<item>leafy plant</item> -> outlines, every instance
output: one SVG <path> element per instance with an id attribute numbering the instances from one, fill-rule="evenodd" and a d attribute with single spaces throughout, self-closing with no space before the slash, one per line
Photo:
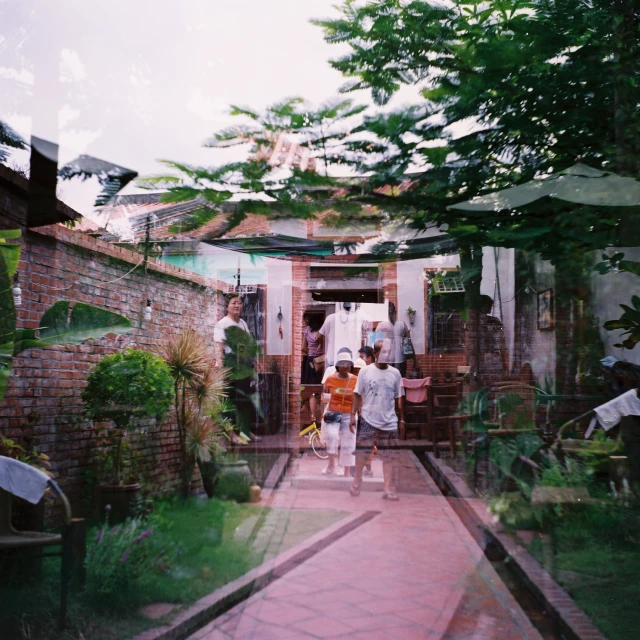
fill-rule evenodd
<path id="1" fill-rule="evenodd" d="M 21 235 L 20 230 L 0 230 L 0 402 L 2 402 L 11 372 L 13 358 L 28 348 L 40 348 L 60 344 L 79 344 L 88 339 L 98 339 L 109 333 L 121 334 L 131 330 L 132 326 L 128 319 L 118 314 L 83 303 L 57 302 L 45 312 L 37 329 L 16 329 L 16 315 L 12 291 L 12 280 L 16 273 L 20 257 L 21 245 L 7 241 L 18 241 Z"/>
<path id="2" fill-rule="evenodd" d="M 533 505 L 519 490 L 518 492 L 503 492 L 496 496 L 491 497 L 488 502 L 488 508 L 500 521 L 505 526 L 515 529 L 528 529 L 537 527 L 541 522 L 543 512 L 542 508 Z"/>
<path id="3" fill-rule="evenodd" d="M 617 320 L 611 320 L 604 323 L 604 328 L 608 331 L 612 331 L 621 329 L 624 330 L 622 335 L 628 336 L 621 343 L 617 343 L 613 346 L 629 349 L 633 349 L 640 340 L 640 296 L 634 295 L 631 299 L 632 306 L 624 304 L 620 305 L 624 312 Z"/>
<path id="4" fill-rule="evenodd" d="M 533 479 L 537 465 L 532 459 L 533 455 L 539 451 L 543 444 L 542 439 L 532 433 L 520 433 L 515 438 L 511 437 L 507 438 L 495 437 L 491 440 L 490 449 L 490 457 L 504 478 L 508 478 L 514 481 L 524 496 L 528 498 L 530 496 Z"/>
<path id="5" fill-rule="evenodd" d="M 127 520 L 124 524 L 110 527 L 107 520 L 97 529 L 94 542 L 89 549 L 86 560 L 86 592 L 89 597 L 98 601 L 101 605 L 116 608 L 124 606 L 130 600 L 132 591 L 142 587 L 156 574 L 167 571 L 181 552 L 179 546 L 158 530 L 158 522 L 153 516 L 147 519 L 140 517 Z"/>
<path id="6" fill-rule="evenodd" d="M 540 477 L 537 482 L 540 486 L 563 487 L 586 487 L 589 483 L 592 477 L 592 473 L 586 464 L 578 459 L 568 456 L 565 457 L 564 463 L 560 461 L 556 455 L 550 450 L 547 454 L 541 469 Z"/>
<path id="7" fill-rule="evenodd" d="M 232 473 L 227 473 L 221 475 L 217 483 L 215 490 L 216 495 L 225 500 L 232 500 L 239 503 L 248 502 L 250 497 L 250 482 L 248 478 L 242 474 Z"/>
<path id="8" fill-rule="evenodd" d="M 38 436 L 33 433 L 33 426 L 40 416 L 37 412 L 31 412 L 27 419 L 27 423 L 20 426 L 20 436 L 16 439 L 11 439 L 0 434 L 0 455 L 15 459 L 30 465 L 52 476 L 49 470 L 51 465 L 49 456 L 39 450 L 38 447 L 40 440 Z"/>
<path id="9" fill-rule="evenodd" d="M 174 398 L 173 384 L 168 367 L 161 358 L 145 351 L 131 348 L 102 358 L 88 377 L 88 382 L 82 396 L 87 416 L 93 420 L 111 420 L 115 425 L 115 431 L 110 434 L 114 445 L 114 476 L 116 483 L 121 483 L 123 440 L 127 431 L 135 427 L 135 419 L 144 416 L 160 418 L 169 408 Z"/>

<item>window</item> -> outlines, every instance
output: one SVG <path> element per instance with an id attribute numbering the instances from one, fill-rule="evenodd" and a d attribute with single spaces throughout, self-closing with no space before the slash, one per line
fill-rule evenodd
<path id="1" fill-rule="evenodd" d="M 447 310 L 443 310 L 442 296 L 432 296 L 428 303 L 428 330 L 429 352 L 453 352 L 465 350 L 465 335 L 464 324 L 460 312 Z"/>

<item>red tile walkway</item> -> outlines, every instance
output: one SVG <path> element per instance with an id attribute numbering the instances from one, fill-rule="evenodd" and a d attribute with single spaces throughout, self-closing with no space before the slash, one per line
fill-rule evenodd
<path id="1" fill-rule="evenodd" d="M 345 490 L 297 490 L 285 481 L 274 497 L 274 505 L 297 509 L 336 509 L 353 512 L 374 510 L 381 512 L 371 520 L 348 534 L 191 636 L 191 640 L 296 640 L 332 638 L 374 640 L 444 639 L 449 640 L 542 640 L 540 636 L 508 591 L 478 546 L 430 479 L 423 479 L 423 493 L 400 493 L 401 501 L 394 503 L 384 501 L 378 492 L 368 491 L 353 499 Z M 312 462 L 303 458 L 299 464 L 308 470 Z"/>

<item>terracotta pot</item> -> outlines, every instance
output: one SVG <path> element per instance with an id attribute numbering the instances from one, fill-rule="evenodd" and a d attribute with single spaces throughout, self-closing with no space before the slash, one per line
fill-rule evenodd
<path id="1" fill-rule="evenodd" d="M 102 523 L 105 519 L 108 510 L 109 512 L 108 520 L 110 524 L 116 524 L 124 522 L 126 518 L 134 516 L 134 506 L 140 490 L 140 485 L 137 483 L 124 485 L 116 485 L 102 484 L 98 485 L 98 517 Z M 110 504 L 110 510 L 105 509 Z"/>

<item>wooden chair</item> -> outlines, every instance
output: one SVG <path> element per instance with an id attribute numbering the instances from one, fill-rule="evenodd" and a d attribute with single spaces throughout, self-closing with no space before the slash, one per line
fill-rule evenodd
<path id="1" fill-rule="evenodd" d="M 462 398 L 462 384 L 459 380 L 445 383 L 431 385 L 429 394 L 430 412 L 429 420 L 430 424 L 431 438 L 433 443 L 435 456 L 439 457 L 438 443 L 447 441 L 453 458 L 456 454 L 458 434 L 464 421 L 468 416 L 456 414 Z"/>
<path id="2" fill-rule="evenodd" d="M 11 491 L 11 486 L 16 487 L 16 482 L 12 483 L 11 474 L 13 469 L 19 468 L 21 472 L 21 479 L 33 480 L 34 484 L 41 484 L 44 473 L 26 464 L 0 455 L 0 552 L 10 550 L 11 554 L 2 560 L 12 560 L 27 556 L 31 558 L 38 557 L 60 556 L 62 560 L 61 565 L 61 588 L 59 622 L 60 629 L 64 630 L 66 623 L 67 600 L 72 559 L 72 537 L 71 532 L 72 522 L 71 509 L 68 500 L 55 481 L 45 476 L 47 485 L 62 502 L 64 517 L 64 522 L 61 534 L 15 530 L 12 524 L 12 496 L 17 494 Z M 44 552 L 44 547 L 59 546 L 60 550 L 56 552 Z M 29 550 L 43 548 L 43 552 L 38 556 L 34 556 Z M 14 550 L 27 550 L 22 554 L 15 554 Z M 2 479 L 7 481 L 2 483 Z"/>
<path id="3" fill-rule="evenodd" d="M 409 439 L 411 434 L 418 439 L 426 439 L 428 436 L 428 426 L 430 422 L 431 408 L 428 397 L 429 391 L 428 387 L 417 390 L 426 392 L 424 400 L 415 402 L 409 401 L 408 397 L 412 391 L 406 389 L 406 385 L 403 380 L 403 386 L 405 386 L 405 439 Z M 426 381 L 426 379 L 421 379 L 421 381 Z"/>

